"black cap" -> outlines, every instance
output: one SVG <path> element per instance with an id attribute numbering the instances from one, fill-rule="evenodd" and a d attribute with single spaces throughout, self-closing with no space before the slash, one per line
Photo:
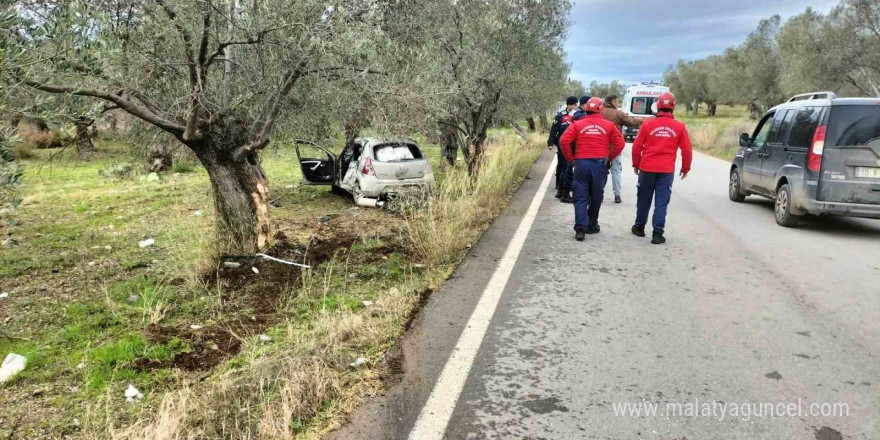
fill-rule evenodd
<path id="1" fill-rule="evenodd" d="M 582 105 L 586 104 L 591 98 L 591 96 L 587 95 L 583 95 L 580 99 L 579 104 Z"/>
<path id="2" fill-rule="evenodd" d="M 575 96 L 569 96 L 566 100 L 566 105 L 574 105 L 578 104 L 578 98 Z"/>

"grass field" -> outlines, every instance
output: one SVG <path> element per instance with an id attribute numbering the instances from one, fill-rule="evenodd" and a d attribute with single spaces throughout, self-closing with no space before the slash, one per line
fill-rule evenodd
<path id="1" fill-rule="evenodd" d="M 676 113 L 676 117 L 686 123 L 694 148 L 717 157 L 728 160 L 733 158 L 738 148 L 740 134 L 746 132 L 751 133 L 754 129 L 757 121 L 750 121 L 748 111 L 745 106 L 736 106 L 718 105 L 715 117 L 709 117 L 706 113 L 705 108 L 701 108 L 697 115 L 684 113 L 681 107 Z"/>
<path id="2" fill-rule="evenodd" d="M 501 210 L 542 149 L 540 139 L 523 142 L 506 131 L 495 132 L 479 179 L 469 179 L 461 164 L 451 169 L 441 166 L 438 147 L 423 143 L 439 181 L 431 196 L 395 210 L 357 209 L 348 197 L 332 195 L 326 187 L 302 186 L 292 147 L 276 146 L 264 153 L 264 166 L 270 178 L 273 220 L 279 233 L 269 255 L 313 264 L 313 269 L 303 271 L 261 260 L 254 271 L 215 267 L 212 199 L 205 171 L 195 164 L 183 162 L 155 181 L 130 168 L 124 146 L 112 140 L 102 140 L 98 152 L 84 159 L 71 154 L 47 163 L 48 150 L 25 162 L 24 200 L 8 230 L 17 245 L 0 249 L 0 291 L 9 293 L 0 303 L 0 357 L 11 351 L 28 357 L 28 368 L 0 390 L 0 438 L 267 438 L 320 437 L 365 394 L 381 387 L 382 358 L 424 296 L 443 282 L 466 251 Z M 127 403 L 123 393 L 130 383 L 143 392 L 143 399 Z M 367 360 L 363 366 L 350 366 L 358 357 Z M 138 246 L 147 238 L 155 241 L 150 247 Z"/>

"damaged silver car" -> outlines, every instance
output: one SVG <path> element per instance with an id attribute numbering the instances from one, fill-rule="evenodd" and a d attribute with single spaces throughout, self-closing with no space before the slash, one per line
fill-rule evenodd
<path id="1" fill-rule="evenodd" d="M 296 152 L 302 171 L 303 183 L 309 185 L 331 185 L 335 193 L 349 193 L 357 205 L 365 207 L 381 207 L 390 198 L 401 192 L 413 189 L 422 189 L 433 185 L 434 179 L 432 168 L 426 157 L 415 141 L 410 139 L 358 138 L 344 148 L 339 157 L 327 149 L 309 141 L 297 140 Z"/>

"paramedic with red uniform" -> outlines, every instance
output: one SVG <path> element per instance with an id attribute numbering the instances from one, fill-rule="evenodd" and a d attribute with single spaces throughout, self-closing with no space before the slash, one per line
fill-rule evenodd
<path id="1" fill-rule="evenodd" d="M 587 116 L 572 122 L 560 139 L 563 154 L 568 162 L 574 162 L 573 189 L 574 196 L 576 240 L 583 241 L 586 234 L 600 233 L 598 219 L 611 162 L 622 152 L 625 142 L 620 132 L 612 122 L 605 119 L 602 114 L 603 105 L 601 99 L 593 97 L 589 100 L 583 108 Z M 574 149 L 568 148 L 574 143 Z"/>
<path id="2" fill-rule="evenodd" d="M 652 223 L 653 229 L 652 244 L 665 244 L 664 232 L 667 208 L 671 198 L 672 186 L 674 179 L 677 151 L 681 149 L 682 161 L 681 178 L 685 179 L 690 171 L 692 160 L 692 148 L 686 125 L 674 119 L 675 96 L 671 93 L 662 93 L 657 102 L 658 111 L 655 118 L 650 119 L 643 124 L 633 144 L 632 151 L 632 161 L 634 172 L 638 175 L 637 210 L 635 223 L 631 230 L 633 234 L 640 237 L 645 237 L 645 227 L 653 198 L 655 203 Z"/>

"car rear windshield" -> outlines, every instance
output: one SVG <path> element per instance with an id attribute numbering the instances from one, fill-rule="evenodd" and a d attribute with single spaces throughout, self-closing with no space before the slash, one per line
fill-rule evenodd
<path id="1" fill-rule="evenodd" d="M 652 115 L 652 105 L 656 102 L 658 98 L 654 97 L 636 97 L 632 99 L 631 112 L 632 114 L 645 115 Z"/>
<path id="2" fill-rule="evenodd" d="M 422 153 L 416 146 L 408 144 L 385 144 L 374 147 L 374 157 L 376 161 L 383 162 L 395 162 L 417 160 L 422 159 Z"/>
<path id="3" fill-rule="evenodd" d="M 830 123 L 826 140 L 826 145 L 835 146 L 858 146 L 880 141 L 880 105 L 845 105 L 841 106 L 833 106 L 831 112 Z"/>

